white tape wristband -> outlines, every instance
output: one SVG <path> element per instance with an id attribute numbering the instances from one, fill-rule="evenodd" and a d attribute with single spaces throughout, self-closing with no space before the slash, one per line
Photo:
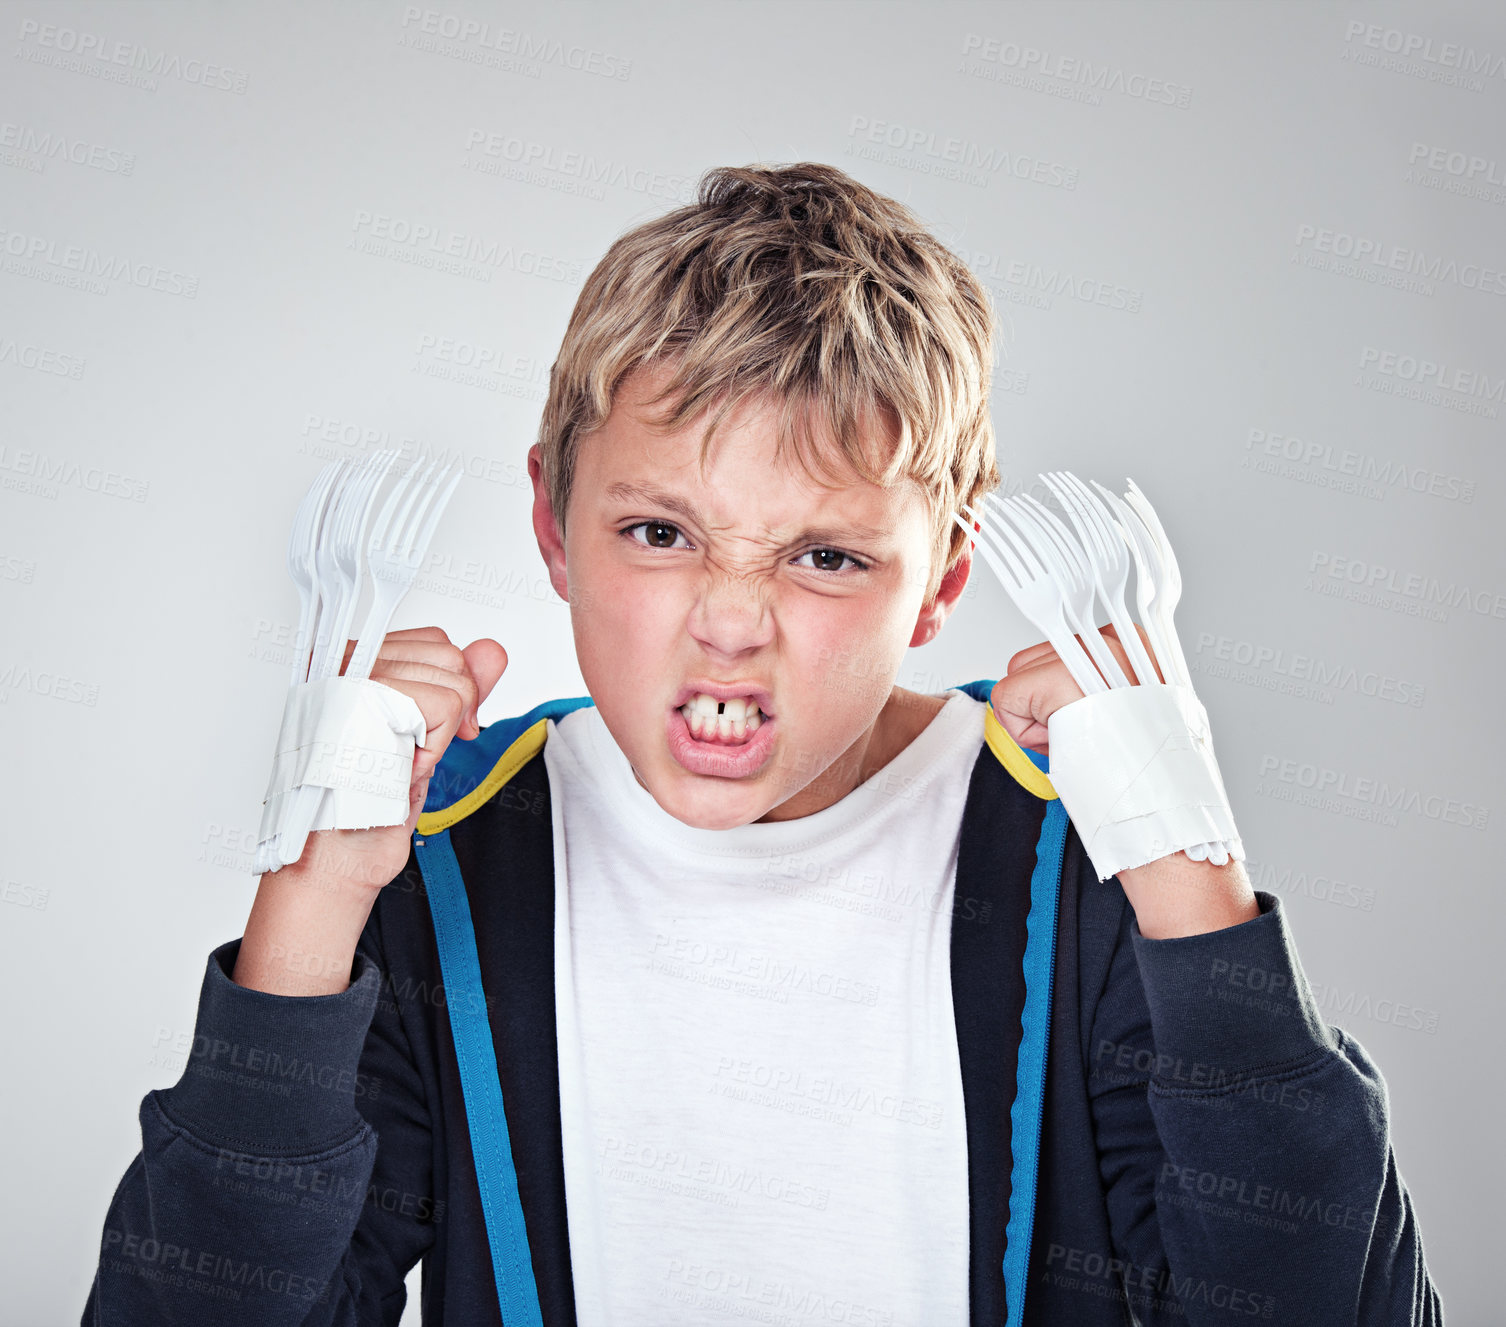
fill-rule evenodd
<path id="1" fill-rule="evenodd" d="M 412 698 L 379 682 L 363 678 L 335 677 L 290 686 L 267 789 L 258 837 L 260 847 L 288 829 L 300 787 L 322 789 L 321 806 L 309 829 L 356 829 L 405 824 L 409 814 L 409 790 L 415 749 L 422 746 L 428 733 L 421 712 Z"/>
<path id="2" fill-rule="evenodd" d="M 1048 718 L 1049 776 L 1101 880 L 1203 842 L 1222 841 L 1233 859 L 1246 858 L 1213 751 L 1206 710 L 1189 686 L 1152 684 L 1113 688 L 1065 704 Z"/>

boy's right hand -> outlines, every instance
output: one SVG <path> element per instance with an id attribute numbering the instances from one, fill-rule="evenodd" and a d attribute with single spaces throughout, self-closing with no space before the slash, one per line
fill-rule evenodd
<path id="1" fill-rule="evenodd" d="M 395 879 L 407 863 L 411 837 L 427 794 L 431 774 L 452 739 L 473 740 L 480 732 L 477 710 L 507 667 L 507 653 L 497 641 L 485 637 L 460 650 L 438 626 L 389 632 L 374 663 L 370 678 L 410 696 L 421 712 L 427 729 L 425 746 L 415 752 L 410 791 L 410 815 L 403 826 L 311 831 L 299 861 L 261 877 L 231 979 L 241 986 L 279 995 L 316 996 L 344 991 L 349 985 L 357 943 L 381 887 Z M 356 644 L 348 642 L 342 675 Z"/>
<path id="2" fill-rule="evenodd" d="M 424 747 L 416 749 L 410 785 L 410 813 L 406 824 L 355 830 L 333 829 L 311 831 L 301 857 L 276 875 L 336 885 L 365 885 L 375 891 L 397 876 L 407 862 L 410 842 L 434 770 L 453 738 L 472 740 L 480 734 L 478 710 L 504 672 L 509 659 L 498 641 L 482 637 L 461 650 L 452 643 L 443 629 L 433 626 L 388 632 L 371 670 L 371 678 L 408 696 L 417 704 L 428 730 Z M 341 667 L 343 673 L 357 644 L 349 641 Z"/>

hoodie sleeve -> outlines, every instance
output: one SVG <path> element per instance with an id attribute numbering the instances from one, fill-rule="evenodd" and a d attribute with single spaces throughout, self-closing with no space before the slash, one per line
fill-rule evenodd
<path id="1" fill-rule="evenodd" d="M 84 1327 L 165 1327 L 204 1323 L 320 1327 L 399 1322 L 405 1300 L 404 1276 L 433 1242 L 434 1223 L 443 1218 L 433 1199 L 428 1117 L 419 1074 L 411 1062 L 395 1002 L 384 998 L 380 944 L 374 921 L 363 936 L 348 990 L 329 996 L 287 997 L 246 989 L 231 981 L 239 940 L 213 951 L 202 987 L 190 1059 L 177 1085 L 147 1094 L 140 1111 L 143 1146 L 114 1193 L 105 1221 L 98 1269 L 83 1316 Z"/>
<path id="2" fill-rule="evenodd" d="M 1231 1316 L 1289 1324 L 1442 1327 L 1441 1303 L 1428 1275 L 1418 1223 L 1391 1146 L 1385 1083 L 1373 1061 L 1345 1031 L 1324 1024 L 1302 971 L 1279 899 L 1257 892 L 1261 915 L 1237 926 L 1197 936 L 1151 941 L 1142 936 L 1126 903 L 1107 983 L 1094 1015 L 1089 1074 L 1095 1132 L 1123 1292 L 1145 1323 L 1227 1324 Z"/>

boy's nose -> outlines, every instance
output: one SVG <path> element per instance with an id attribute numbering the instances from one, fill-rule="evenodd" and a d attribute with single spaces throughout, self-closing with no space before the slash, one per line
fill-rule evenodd
<path id="1" fill-rule="evenodd" d="M 733 655 L 768 644 L 772 638 L 774 617 L 767 590 L 754 577 L 719 575 L 706 579 L 686 623 L 692 636 L 708 649 L 723 654 Z"/>

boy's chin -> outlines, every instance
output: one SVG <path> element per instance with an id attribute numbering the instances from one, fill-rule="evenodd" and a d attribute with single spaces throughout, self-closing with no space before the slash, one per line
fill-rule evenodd
<path id="1" fill-rule="evenodd" d="M 785 799 L 780 790 L 761 783 L 756 786 L 740 780 L 693 775 L 670 759 L 660 778 L 646 779 L 637 766 L 632 767 L 635 778 L 665 813 L 690 828 L 702 830 L 727 830 L 758 821 Z M 775 805 L 768 804 L 772 795 Z"/>

